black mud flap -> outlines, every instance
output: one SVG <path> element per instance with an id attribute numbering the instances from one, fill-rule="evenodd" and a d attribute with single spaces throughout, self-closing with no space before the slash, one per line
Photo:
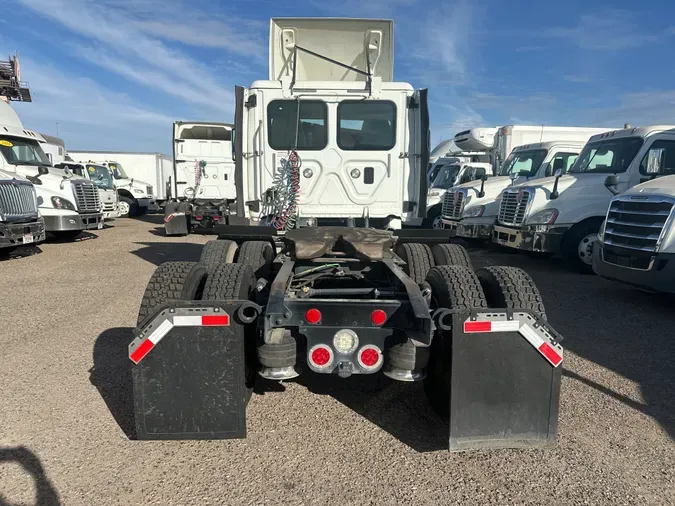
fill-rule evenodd
<path id="1" fill-rule="evenodd" d="M 138 439 L 151 440 L 184 439 L 188 440 L 246 438 L 245 410 L 248 399 L 245 380 L 244 326 L 242 318 L 250 322 L 259 312 L 259 307 L 246 301 L 208 302 L 179 301 L 162 306 L 135 331 L 136 338 L 129 346 L 129 356 L 134 364 L 132 368 L 135 420 Z"/>
<path id="2" fill-rule="evenodd" d="M 178 203 L 173 203 L 170 208 L 168 204 L 165 210 L 164 226 L 166 236 L 173 236 L 188 235 L 189 230 L 188 215 L 184 206 L 182 206 Z"/>
<path id="3" fill-rule="evenodd" d="M 530 311 L 482 310 L 478 312 L 452 313 L 452 333 L 449 450 L 456 451 L 502 448 L 522 448 L 541 447 L 554 444 L 557 434 L 563 351 L 559 343 L 562 337 Z"/>

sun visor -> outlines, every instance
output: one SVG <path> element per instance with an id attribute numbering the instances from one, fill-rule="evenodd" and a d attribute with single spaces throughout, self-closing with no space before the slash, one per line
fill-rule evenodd
<path id="1" fill-rule="evenodd" d="M 270 28 L 270 80 L 280 80 L 285 77 L 293 78 L 293 65 L 296 46 L 367 73 L 369 60 L 372 74 L 386 82 L 393 82 L 393 21 L 387 20 L 318 18 L 272 18 Z M 367 76 L 338 65 L 302 50 L 297 49 L 296 81 L 367 81 Z"/>

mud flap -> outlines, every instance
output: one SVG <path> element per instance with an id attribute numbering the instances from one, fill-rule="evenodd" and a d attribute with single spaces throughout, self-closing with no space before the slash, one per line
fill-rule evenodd
<path id="1" fill-rule="evenodd" d="M 524 448 L 548 446 L 554 443 L 557 435 L 563 351 L 559 343 L 561 337 L 549 326 L 530 311 L 489 310 L 490 312 L 456 313 L 452 315 L 452 333 L 449 450 L 456 451 L 501 448 Z"/>
<path id="2" fill-rule="evenodd" d="M 244 326 L 238 315 L 243 314 L 242 308 L 252 306 L 255 313 L 257 306 L 245 301 L 229 301 L 225 303 L 181 301 L 163 306 L 135 332 L 136 337 L 129 347 L 129 356 L 134 364 L 132 368 L 135 420 L 138 439 L 149 440 L 184 439 L 188 440 L 246 438 L 245 411 L 248 397 L 245 382 Z M 246 317 L 250 322 L 250 312 Z"/>
<path id="3" fill-rule="evenodd" d="M 174 202 L 166 204 L 165 209 L 164 227 L 166 236 L 187 235 L 189 232 L 189 217 L 188 213 L 189 209 L 189 205 L 183 202 Z"/>

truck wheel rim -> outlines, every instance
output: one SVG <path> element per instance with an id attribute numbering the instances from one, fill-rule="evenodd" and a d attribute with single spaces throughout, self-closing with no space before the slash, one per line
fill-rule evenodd
<path id="1" fill-rule="evenodd" d="M 128 215 L 129 213 L 130 207 L 127 202 L 123 202 L 123 201 L 119 203 L 119 212 L 121 216 Z"/>
<path id="2" fill-rule="evenodd" d="M 597 238 L 597 233 L 593 233 L 586 236 L 581 240 L 578 246 L 578 255 L 580 260 L 584 263 L 588 265 L 592 265 L 592 259 L 593 245 Z"/>
<path id="3" fill-rule="evenodd" d="M 442 227 L 442 220 L 441 216 L 438 216 L 434 218 L 432 222 L 432 229 L 441 229 Z"/>

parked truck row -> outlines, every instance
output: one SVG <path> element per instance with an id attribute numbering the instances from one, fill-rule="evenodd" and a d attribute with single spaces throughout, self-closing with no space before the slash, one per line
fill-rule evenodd
<path id="1" fill-rule="evenodd" d="M 671 263 L 675 236 L 673 230 L 673 177 L 675 173 L 675 125 L 635 127 L 626 124 L 623 129 L 503 126 L 498 132 L 493 146 L 496 176 L 487 175 L 468 183 L 455 185 L 443 194 L 441 217 L 443 226 L 455 231 L 457 236 L 472 240 L 480 240 L 538 255 L 559 255 L 580 272 L 597 274 L 649 291 L 675 292 Z"/>

